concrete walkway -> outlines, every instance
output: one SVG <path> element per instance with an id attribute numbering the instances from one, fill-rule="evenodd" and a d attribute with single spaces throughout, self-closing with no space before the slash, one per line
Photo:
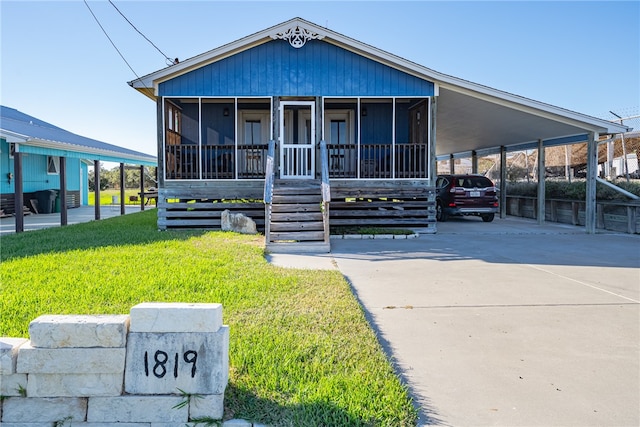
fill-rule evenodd
<path id="1" fill-rule="evenodd" d="M 554 224 L 539 226 L 533 221 L 512 218 L 485 223 L 470 217 L 439 224 L 437 234 L 406 240 L 332 240 L 332 253 L 318 256 L 271 255 L 271 262 L 283 266 L 303 268 L 338 268 L 350 282 L 381 342 L 420 408 L 420 425 L 471 426 L 640 426 L 640 236 L 607 233 L 587 236 L 581 228 Z"/>
<path id="2" fill-rule="evenodd" d="M 24 216 L 24 231 L 30 231 L 45 228 L 60 227 L 60 213 L 52 213 L 50 214 L 32 214 Z M 87 222 L 95 220 L 95 206 L 80 206 L 82 207 L 68 209 L 67 214 L 67 221 L 68 225 Z M 15 233 L 15 217 L 0 218 L 0 234 Z M 104 219 L 120 215 L 120 205 L 108 205 L 106 206 L 101 206 L 100 214 L 100 218 Z M 125 214 L 139 212 L 141 210 L 139 205 L 125 205 Z M 145 209 L 152 209 L 156 206 L 146 206 Z"/>

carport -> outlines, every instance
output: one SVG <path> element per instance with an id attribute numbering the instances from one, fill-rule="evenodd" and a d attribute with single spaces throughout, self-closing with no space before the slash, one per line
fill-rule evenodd
<path id="1" fill-rule="evenodd" d="M 68 225 L 68 200 L 70 184 L 76 185 L 74 191 L 82 197 L 82 193 L 88 190 L 88 166 L 93 163 L 96 183 L 100 182 L 100 162 L 120 163 L 120 214 L 125 215 L 124 193 L 125 165 L 135 165 L 140 168 L 140 193 L 142 197 L 140 208 L 144 210 L 144 167 L 157 166 L 157 160 L 154 156 L 78 135 L 12 108 L 0 106 L 0 138 L 2 158 L 2 166 L 6 171 L 0 192 L 3 202 L 11 200 L 15 216 L 15 232 L 24 232 L 24 218 L 21 211 L 25 205 L 25 183 L 40 193 L 50 194 L 55 201 L 54 193 L 58 192 L 60 203 L 60 226 Z M 100 219 L 100 185 L 95 185 L 95 220 Z M 70 205 L 74 207 L 83 204 L 78 202 Z M 74 173 L 70 171 L 70 165 L 75 166 Z M 44 209 L 43 213 L 52 213 Z M 55 167 L 49 169 L 50 164 Z"/>
<path id="2" fill-rule="evenodd" d="M 568 144 L 587 143 L 586 215 L 585 228 L 587 233 L 596 233 L 596 190 L 598 155 L 598 145 L 607 142 L 617 134 L 628 132 L 629 128 L 623 125 L 600 119 L 449 76 L 430 71 L 430 75 L 438 81 L 439 92 L 437 98 L 436 123 L 436 155 L 432 162 L 433 170 L 438 160 L 452 160 L 462 158 L 471 158 L 473 172 L 477 172 L 477 157 L 500 154 L 500 218 L 506 217 L 506 157 L 508 151 L 538 149 L 538 170 L 544 170 L 544 148 Z M 545 220 L 545 191 L 544 178 L 538 182 L 537 197 L 537 216 L 539 225 Z"/>

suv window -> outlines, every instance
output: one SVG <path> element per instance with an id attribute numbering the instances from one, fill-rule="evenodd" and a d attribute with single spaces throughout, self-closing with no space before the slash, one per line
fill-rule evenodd
<path id="1" fill-rule="evenodd" d="M 441 188 L 446 186 L 448 182 L 445 177 L 438 177 L 436 181 L 436 186 L 437 188 Z"/>
<path id="2" fill-rule="evenodd" d="M 471 188 L 485 188 L 493 186 L 491 182 L 487 177 L 478 177 L 475 176 L 471 177 L 457 178 L 456 181 L 456 187 Z"/>

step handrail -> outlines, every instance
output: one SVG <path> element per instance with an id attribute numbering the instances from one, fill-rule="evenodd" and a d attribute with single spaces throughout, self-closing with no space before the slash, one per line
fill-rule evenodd
<path id="1" fill-rule="evenodd" d="M 321 140 L 320 143 L 321 171 L 321 185 L 322 199 L 323 201 L 322 206 L 324 230 L 324 240 L 326 244 L 330 243 L 329 207 L 331 199 L 330 189 L 329 168 L 329 161 L 326 140 Z"/>
<path id="2" fill-rule="evenodd" d="M 321 140 L 320 143 L 321 170 L 321 188 L 322 192 L 323 202 L 331 202 L 330 188 L 329 171 L 328 154 L 327 145 L 325 140 Z"/>
<path id="3" fill-rule="evenodd" d="M 265 169 L 264 204 L 271 203 L 272 200 L 275 171 L 275 166 L 274 162 L 275 156 L 275 140 L 270 140 L 268 146 Z"/>
<path id="4" fill-rule="evenodd" d="M 268 146 L 265 169 L 264 201 L 265 205 L 265 240 L 268 245 L 270 238 L 271 208 L 273 193 L 273 189 L 275 178 L 275 140 L 270 140 Z"/>

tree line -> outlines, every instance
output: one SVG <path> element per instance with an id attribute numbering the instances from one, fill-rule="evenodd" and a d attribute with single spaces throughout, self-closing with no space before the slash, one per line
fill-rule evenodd
<path id="1" fill-rule="evenodd" d="M 120 189 L 120 166 L 108 169 L 101 165 L 100 170 L 100 190 L 113 189 Z M 140 166 L 133 167 L 129 166 L 125 166 L 124 175 L 124 185 L 125 189 L 140 189 Z M 144 167 L 144 188 L 157 187 L 156 173 L 157 167 Z M 95 174 L 93 168 L 89 168 L 89 191 L 95 191 Z"/>

